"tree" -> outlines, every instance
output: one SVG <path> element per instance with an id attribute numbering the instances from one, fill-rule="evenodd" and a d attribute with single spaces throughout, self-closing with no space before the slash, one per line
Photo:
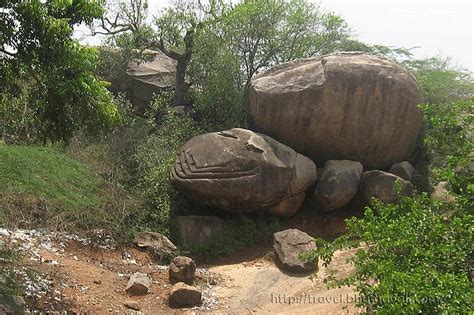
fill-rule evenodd
<path id="1" fill-rule="evenodd" d="M 314 4 L 306 0 L 245 0 L 238 4 L 220 20 L 220 33 L 224 40 L 227 49 L 236 53 L 241 58 L 243 77 L 243 85 L 248 86 L 255 74 L 268 67 L 299 58 L 309 57 L 334 51 L 340 41 L 349 36 L 349 28 L 345 21 L 340 17 L 331 13 L 324 13 Z"/>
<path id="2" fill-rule="evenodd" d="M 30 96 L 24 106 L 32 112 L 37 122 L 38 135 L 41 140 L 68 141 L 76 130 L 84 128 L 91 134 L 96 134 L 108 128 L 120 119 L 110 95 L 104 85 L 94 77 L 93 72 L 97 56 L 94 49 L 84 47 L 72 39 L 73 27 L 81 23 L 91 23 L 104 13 L 101 1 L 88 0 L 12 1 L 0 0 L 0 90 L 3 94 L 0 100 L 16 97 L 26 81 Z M 3 112 L 8 112 L 9 102 L 2 102 Z"/>
<path id="3" fill-rule="evenodd" d="M 191 80 L 199 89 L 195 108 L 197 113 L 197 117 L 204 120 L 211 130 L 245 125 L 244 105 L 248 88 L 252 79 L 260 72 L 272 66 L 298 58 L 309 57 L 330 52 L 336 50 L 342 41 L 349 36 L 349 28 L 342 18 L 330 13 L 325 13 L 307 0 L 245 0 L 222 12 L 219 18 L 203 25 L 195 39 L 193 56 L 189 72 Z"/>
<path id="4" fill-rule="evenodd" d="M 412 59 L 402 63 L 409 69 L 410 69 L 417 79 L 423 91 L 425 102 L 433 104 L 448 102 L 454 99 L 465 99 L 474 96 L 474 79 L 472 73 L 467 70 L 453 67 L 449 58 L 439 56 L 423 59 Z"/>

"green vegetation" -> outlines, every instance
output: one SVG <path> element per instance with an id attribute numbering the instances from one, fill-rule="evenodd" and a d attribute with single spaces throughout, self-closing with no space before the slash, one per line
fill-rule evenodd
<path id="1" fill-rule="evenodd" d="M 125 193 L 97 176 L 92 169 L 81 163 L 68 157 L 56 149 L 36 146 L 0 145 L 0 225 L 12 227 L 29 227 L 42 226 L 57 229 L 80 230 L 86 232 L 91 232 L 95 229 L 108 227 L 108 231 L 119 236 L 123 228 L 120 227 L 121 222 L 129 213 L 120 210 L 120 206 L 124 206 L 131 203 Z M 116 196 L 115 200 L 110 196 Z"/>
<path id="2" fill-rule="evenodd" d="M 239 218 L 229 219 L 225 221 L 224 226 L 216 230 L 214 236 L 207 241 L 191 248 L 191 251 L 197 256 L 203 258 L 226 256 L 238 251 L 257 245 L 267 244 L 271 243 L 273 234 L 279 230 L 279 222 L 277 218 L 273 217 L 241 217 Z"/>
<path id="3" fill-rule="evenodd" d="M 119 120 L 112 98 L 102 82 L 98 81 L 93 73 L 97 59 L 97 55 L 94 49 L 84 47 L 72 38 L 74 26 L 83 23 L 89 23 L 103 15 L 102 1 L 82 0 L 68 0 L 46 1 L 34 0 L 32 1 L 0 1 L 0 119 L 2 123 L 2 138 L 7 141 L 19 142 L 34 135 L 42 142 L 49 140 L 67 142 L 77 130 L 84 128 L 91 134 L 95 135 L 108 129 Z M 10 103 L 10 99 L 14 99 L 20 96 L 21 104 Z"/>
<path id="4" fill-rule="evenodd" d="M 18 284 L 12 271 L 12 266 L 18 259 L 17 255 L 12 251 L 6 248 L 5 248 L 4 244 L 0 243 L 0 305 L 6 305 L 10 307 L 14 306 L 13 300 L 13 296 L 17 295 L 21 293 L 20 287 Z"/>

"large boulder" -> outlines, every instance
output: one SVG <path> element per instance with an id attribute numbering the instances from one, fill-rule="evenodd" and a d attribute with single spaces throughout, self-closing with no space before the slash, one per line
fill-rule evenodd
<path id="1" fill-rule="evenodd" d="M 314 203 L 317 209 L 324 211 L 328 211 L 340 208 L 348 204 L 357 193 L 359 186 L 359 182 L 364 168 L 360 162 L 345 160 L 331 160 L 326 162 L 324 167 L 321 172 L 320 177 L 316 186 L 314 194 Z"/>
<path id="2" fill-rule="evenodd" d="M 416 105 L 422 102 L 422 95 L 415 79 L 408 71 L 392 62 L 367 54 L 355 52 L 342 53 L 313 58 L 298 60 L 278 66 L 257 77 L 251 84 L 249 96 L 249 116 L 258 131 L 266 134 L 288 145 L 322 165 L 326 160 L 340 160 L 345 159 L 359 161 L 368 169 L 386 169 L 396 162 L 408 159 L 415 147 L 422 120 L 422 112 Z"/>
<path id="3" fill-rule="evenodd" d="M 315 249 L 317 248 L 312 237 L 306 233 L 296 229 L 290 229 L 274 233 L 274 247 L 279 264 L 286 270 L 292 272 L 307 272 L 315 270 L 317 267 L 317 261 L 300 259 L 300 255 L 309 250 Z"/>
<path id="4" fill-rule="evenodd" d="M 358 196 L 364 205 L 369 205 L 374 197 L 387 204 L 397 202 L 399 196 L 411 196 L 414 192 L 413 186 L 410 182 L 390 173 L 377 170 L 362 173 L 358 195 Z"/>
<path id="5" fill-rule="evenodd" d="M 315 164 L 308 158 L 296 152 L 291 148 L 265 135 L 256 133 L 245 129 L 236 128 L 230 130 L 205 134 L 193 138 L 184 145 L 171 171 L 171 182 L 173 186 L 195 201 L 235 213 L 263 212 L 264 211 L 283 216 L 293 215 L 300 207 L 304 200 L 306 189 L 316 181 L 317 173 Z"/>

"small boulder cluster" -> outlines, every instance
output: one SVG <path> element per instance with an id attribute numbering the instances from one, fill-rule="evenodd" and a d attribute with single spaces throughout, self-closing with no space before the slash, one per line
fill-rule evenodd
<path id="1" fill-rule="evenodd" d="M 201 304 L 202 298 L 202 293 L 197 287 L 193 285 L 196 279 L 196 265 L 193 259 L 185 256 L 175 256 L 171 261 L 168 270 L 169 276 L 169 280 L 172 285 L 169 291 L 169 304 L 173 307 L 191 307 Z M 141 232 L 135 236 L 135 243 L 139 248 L 148 250 L 152 254 L 169 254 L 174 255 L 177 251 L 177 247 L 165 236 L 159 233 L 153 232 Z M 152 280 L 146 273 L 136 272 L 130 276 L 125 291 L 131 296 L 146 295 L 152 287 Z M 140 310 L 138 303 L 132 300 L 124 302 L 124 306 L 133 310 Z"/>

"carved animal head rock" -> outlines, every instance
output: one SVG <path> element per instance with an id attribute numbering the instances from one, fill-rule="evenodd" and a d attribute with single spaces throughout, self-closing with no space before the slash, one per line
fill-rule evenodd
<path id="1" fill-rule="evenodd" d="M 171 182 L 174 187 L 193 200 L 204 204 L 236 213 L 258 212 L 265 211 L 283 216 L 293 215 L 300 207 L 304 200 L 305 192 L 317 179 L 316 165 L 308 158 L 296 152 L 291 148 L 265 135 L 256 133 L 245 129 L 236 128 L 229 130 L 201 135 L 193 138 L 184 145 L 171 171 Z"/>

